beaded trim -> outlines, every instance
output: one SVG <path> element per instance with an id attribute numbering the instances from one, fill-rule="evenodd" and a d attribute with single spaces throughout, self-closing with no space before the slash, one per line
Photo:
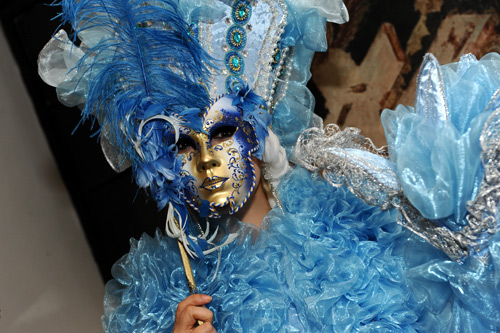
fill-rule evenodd
<path id="1" fill-rule="evenodd" d="M 284 0 L 234 0 L 229 3 L 230 7 L 226 7 L 224 19 L 214 22 L 208 21 L 199 23 L 199 41 L 212 57 L 221 61 L 221 65 L 218 70 L 211 68 L 212 76 L 209 89 L 211 97 L 215 99 L 218 95 L 233 92 L 240 86 L 248 85 L 254 92 L 265 100 L 268 111 L 272 113 L 273 100 L 279 95 L 283 95 L 286 88 L 277 81 L 283 77 L 288 50 L 280 45 L 281 36 L 284 32 L 288 13 Z"/>
<path id="2" fill-rule="evenodd" d="M 234 23 L 240 25 L 244 25 L 248 23 L 250 19 L 252 12 L 252 7 L 248 0 L 238 0 L 233 4 L 232 11 L 232 15 L 231 15 Z"/>
<path id="3" fill-rule="evenodd" d="M 243 74 L 245 65 L 243 59 L 239 53 L 235 51 L 231 51 L 226 53 L 225 59 L 225 63 L 226 67 L 232 75 L 239 75 Z"/>
<path id="4" fill-rule="evenodd" d="M 239 80 L 235 80 L 232 76 L 239 76 L 244 73 L 245 65 L 243 58 L 238 51 L 241 51 L 245 48 L 247 40 L 247 35 L 243 26 L 249 22 L 252 14 L 252 5 L 246 0 L 237 0 L 233 3 L 231 15 L 233 25 L 229 27 L 226 33 L 226 42 L 231 50 L 227 50 L 224 60 L 226 68 L 229 72 L 229 75 L 226 79 L 225 83 L 226 92 L 229 92 L 228 87 L 240 82 Z"/>
<path id="5" fill-rule="evenodd" d="M 277 1 L 265 1 L 270 7 L 270 11 L 273 13 L 277 13 L 282 12 L 281 18 L 278 22 L 278 15 L 273 15 L 271 20 L 270 29 L 267 30 L 265 40 L 271 42 L 264 43 L 264 47 L 259 51 L 259 60 L 256 66 L 259 70 L 259 72 L 256 76 L 255 88 L 256 93 L 262 97 L 266 102 L 269 112 L 272 113 L 274 90 L 276 83 L 281 71 L 280 61 L 282 65 L 285 58 L 284 54 L 276 50 L 281 50 L 279 45 L 287 20 L 288 13 L 285 4 L 283 0 L 279 0 Z M 279 61 L 275 66 L 276 54 L 280 53 Z M 276 3 L 279 7 L 275 7 Z"/>
<path id="6" fill-rule="evenodd" d="M 244 49 L 245 45 L 246 45 L 247 37 L 245 30 L 245 29 L 240 26 L 236 25 L 233 25 L 228 29 L 226 37 L 226 41 L 229 46 L 232 49 L 236 51 L 240 51 Z"/>

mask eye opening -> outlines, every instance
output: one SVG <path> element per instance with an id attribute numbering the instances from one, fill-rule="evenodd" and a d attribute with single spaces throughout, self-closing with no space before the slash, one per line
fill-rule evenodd
<path id="1" fill-rule="evenodd" d="M 196 145 L 193 139 L 190 137 L 186 135 L 181 135 L 178 140 L 176 144 L 179 153 L 181 154 L 186 153 L 197 150 L 196 149 Z"/>
<path id="2" fill-rule="evenodd" d="M 219 126 L 218 126 L 212 130 L 210 135 L 210 139 L 212 146 L 216 145 L 225 141 L 229 139 L 233 136 L 237 129 L 237 126 L 230 124 L 224 124 Z"/>

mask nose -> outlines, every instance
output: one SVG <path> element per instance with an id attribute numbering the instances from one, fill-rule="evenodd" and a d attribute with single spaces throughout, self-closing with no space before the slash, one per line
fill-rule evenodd
<path id="1" fill-rule="evenodd" d="M 217 157 L 210 144 L 207 137 L 205 136 L 200 142 L 200 156 L 198 160 L 197 167 L 198 171 L 200 172 L 220 166 L 221 164 L 220 160 Z"/>

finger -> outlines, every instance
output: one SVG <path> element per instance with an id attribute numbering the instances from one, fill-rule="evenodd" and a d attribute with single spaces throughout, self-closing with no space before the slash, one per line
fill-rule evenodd
<path id="1" fill-rule="evenodd" d="M 176 318 L 189 306 L 199 306 L 204 305 L 210 302 L 212 298 L 210 296 L 202 294 L 194 294 L 189 296 L 179 303 L 177 309 L 176 314 Z"/>
<path id="2" fill-rule="evenodd" d="M 216 333 L 216 331 L 211 322 L 205 322 L 205 323 L 199 326 L 193 330 L 193 333 Z"/>
<path id="3" fill-rule="evenodd" d="M 175 324 L 174 326 L 177 332 L 178 331 L 184 332 L 186 330 L 192 330 L 194 325 L 199 321 L 205 322 L 206 321 L 211 323 L 213 319 L 213 313 L 208 309 L 200 305 L 207 304 L 211 297 L 206 295 L 191 295 L 183 301 L 179 303 L 175 317 Z"/>
<path id="4" fill-rule="evenodd" d="M 204 324 L 205 322 L 212 323 L 213 319 L 213 315 L 212 311 L 204 307 L 196 306 L 191 306 L 187 308 L 185 312 L 186 316 L 188 316 L 192 318 L 196 321 L 201 320 Z"/>
<path id="5" fill-rule="evenodd" d="M 206 308 L 198 306 L 190 305 L 181 313 L 176 318 L 175 325 L 174 325 L 177 330 L 181 332 L 185 332 L 187 330 L 192 330 L 195 325 L 200 319 L 203 323 L 201 326 L 206 322 L 211 324 L 213 317 L 213 312 Z"/>

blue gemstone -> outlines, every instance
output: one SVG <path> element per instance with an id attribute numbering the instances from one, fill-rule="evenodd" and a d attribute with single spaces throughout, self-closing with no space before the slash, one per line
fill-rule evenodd
<path id="1" fill-rule="evenodd" d="M 233 5 L 232 8 L 232 14 L 233 22 L 239 25 L 243 25 L 247 24 L 250 19 L 250 17 L 252 13 L 252 7 L 250 3 L 246 0 L 236 0 Z"/>
<path id="2" fill-rule="evenodd" d="M 234 39 L 237 44 L 240 44 L 242 40 L 242 36 L 240 32 L 236 31 L 234 34 Z"/>
<path id="3" fill-rule="evenodd" d="M 225 84 L 226 90 L 228 93 L 232 93 L 237 92 L 241 90 L 244 84 L 244 81 L 239 78 L 235 76 L 228 76 L 226 79 Z"/>
<path id="4" fill-rule="evenodd" d="M 243 74 L 244 70 L 244 61 L 238 53 L 233 51 L 229 51 L 231 52 L 226 53 L 225 60 L 226 67 L 232 75 L 239 75 Z"/>
<path id="5" fill-rule="evenodd" d="M 242 27 L 234 25 L 228 29 L 226 37 L 228 45 L 233 49 L 237 51 L 244 49 L 244 48 L 246 44 L 246 39 L 247 39 L 245 31 Z"/>
<path id="6" fill-rule="evenodd" d="M 240 62 L 238 58 L 236 57 L 232 57 L 231 61 L 233 66 L 233 67 L 238 68 L 240 66 Z"/>

